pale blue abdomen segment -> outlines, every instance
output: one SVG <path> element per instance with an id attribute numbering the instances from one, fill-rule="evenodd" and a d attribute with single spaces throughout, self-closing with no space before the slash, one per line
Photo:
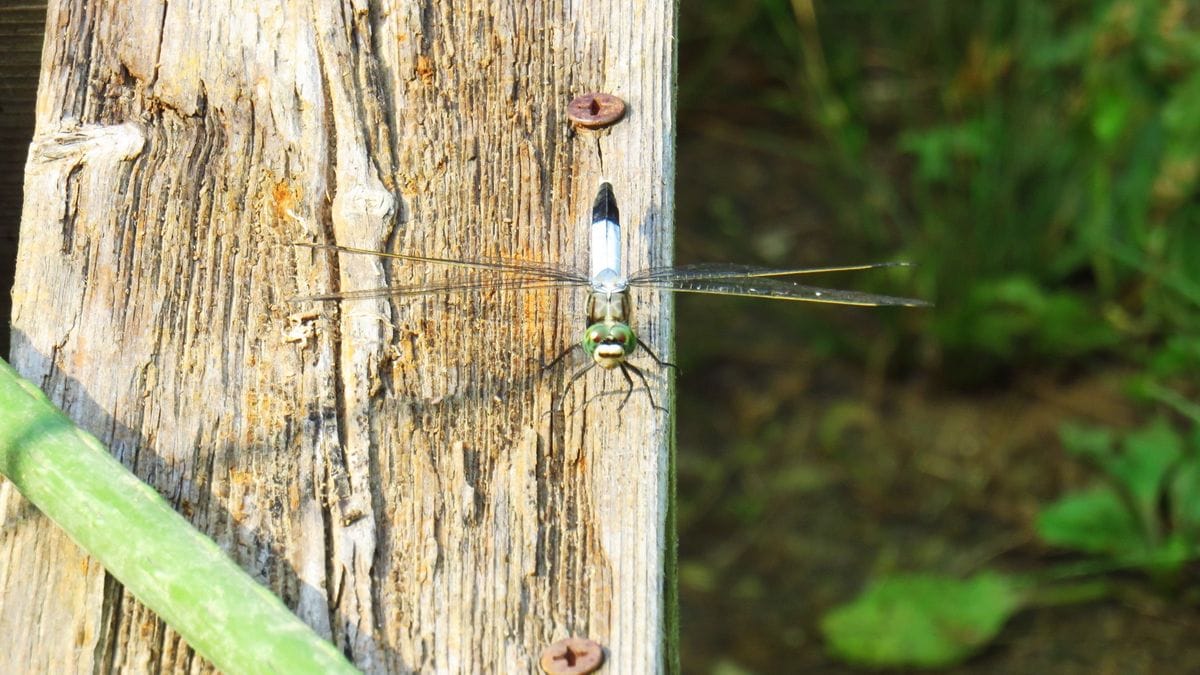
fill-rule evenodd
<path id="1" fill-rule="evenodd" d="M 590 266 L 589 277 L 595 289 L 610 292 L 624 290 L 627 282 L 621 264 L 621 243 L 619 214 L 610 184 L 603 182 L 593 205 L 590 235 Z"/>

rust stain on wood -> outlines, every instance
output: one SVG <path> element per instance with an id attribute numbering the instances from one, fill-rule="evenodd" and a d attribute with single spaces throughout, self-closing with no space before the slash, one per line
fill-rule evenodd
<path id="1" fill-rule="evenodd" d="M 271 189 L 271 205 L 276 219 L 280 221 L 287 221 L 295 217 L 295 213 L 302 197 L 298 190 L 286 180 L 275 182 Z"/>
<path id="2" fill-rule="evenodd" d="M 416 58 L 415 69 L 416 73 L 424 85 L 432 85 L 434 78 L 434 71 L 431 60 L 426 55 L 420 55 Z"/>

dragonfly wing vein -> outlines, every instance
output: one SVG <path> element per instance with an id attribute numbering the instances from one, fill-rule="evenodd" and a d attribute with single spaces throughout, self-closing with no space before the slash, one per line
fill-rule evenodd
<path id="1" fill-rule="evenodd" d="M 927 302 L 913 299 L 843 290 L 820 288 L 768 277 L 749 278 L 702 278 L 698 279 L 678 278 L 661 281 L 656 280 L 639 282 L 637 286 L 680 292 L 740 296 L 858 306 L 929 306 Z"/>
<path id="2" fill-rule="evenodd" d="M 519 274 L 566 282 L 588 282 L 587 276 L 577 271 L 553 264 L 498 258 L 480 258 L 459 260 L 403 253 L 396 253 L 325 244 L 295 243 L 294 246 L 355 255 L 367 255 L 379 258 L 417 262 L 505 274 Z"/>
<path id="3" fill-rule="evenodd" d="M 894 267 L 910 266 L 905 262 L 885 262 L 877 263 L 824 267 L 780 269 L 741 264 L 717 263 L 705 263 L 668 267 L 652 268 L 638 272 L 630 277 L 630 283 L 669 282 L 679 280 L 705 280 L 770 277 L 854 271 Z"/>
<path id="4" fill-rule="evenodd" d="M 322 301 L 329 301 L 353 299 L 372 299 L 390 297 L 409 297 L 442 293 L 449 294 L 476 291 L 511 290 L 566 289 L 587 286 L 587 281 L 574 279 L 562 280 L 533 277 L 529 278 L 478 279 L 461 279 L 438 284 L 399 286 L 335 292 L 292 298 L 291 302 Z"/>

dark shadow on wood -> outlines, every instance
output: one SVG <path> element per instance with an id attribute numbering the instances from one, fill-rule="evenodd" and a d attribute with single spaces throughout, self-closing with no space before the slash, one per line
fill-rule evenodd
<path id="1" fill-rule="evenodd" d="M 10 2 L 0 3 L 0 52 L 5 56 L 0 61 L 0 291 L 0 315 L 10 317 L 12 309 L 10 290 L 13 285 L 18 236 L 22 210 L 24 167 L 34 130 L 36 97 L 46 14 L 46 3 L 35 0 L 28 2 Z M 0 323 L 0 354 L 8 354 L 10 345 L 10 326 L 7 320 Z"/>

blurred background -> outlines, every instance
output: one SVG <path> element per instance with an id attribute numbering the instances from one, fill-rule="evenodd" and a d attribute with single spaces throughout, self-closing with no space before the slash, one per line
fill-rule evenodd
<path id="1" fill-rule="evenodd" d="M 784 267 L 907 259 L 918 267 L 807 280 L 817 284 L 929 299 L 935 309 L 858 309 L 697 296 L 677 298 L 678 464 L 682 664 L 688 673 L 857 672 L 857 667 L 939 666 L 956 673 L 1200 673 L 1197 554 L 1200 537 L 1200 331 L 1200 5 L 1180 0 L 1015 0 L 985 3 L 942 1 L 691 0 L 681 3 L 678 119 L 677 262 L 736 260 Z"/>

